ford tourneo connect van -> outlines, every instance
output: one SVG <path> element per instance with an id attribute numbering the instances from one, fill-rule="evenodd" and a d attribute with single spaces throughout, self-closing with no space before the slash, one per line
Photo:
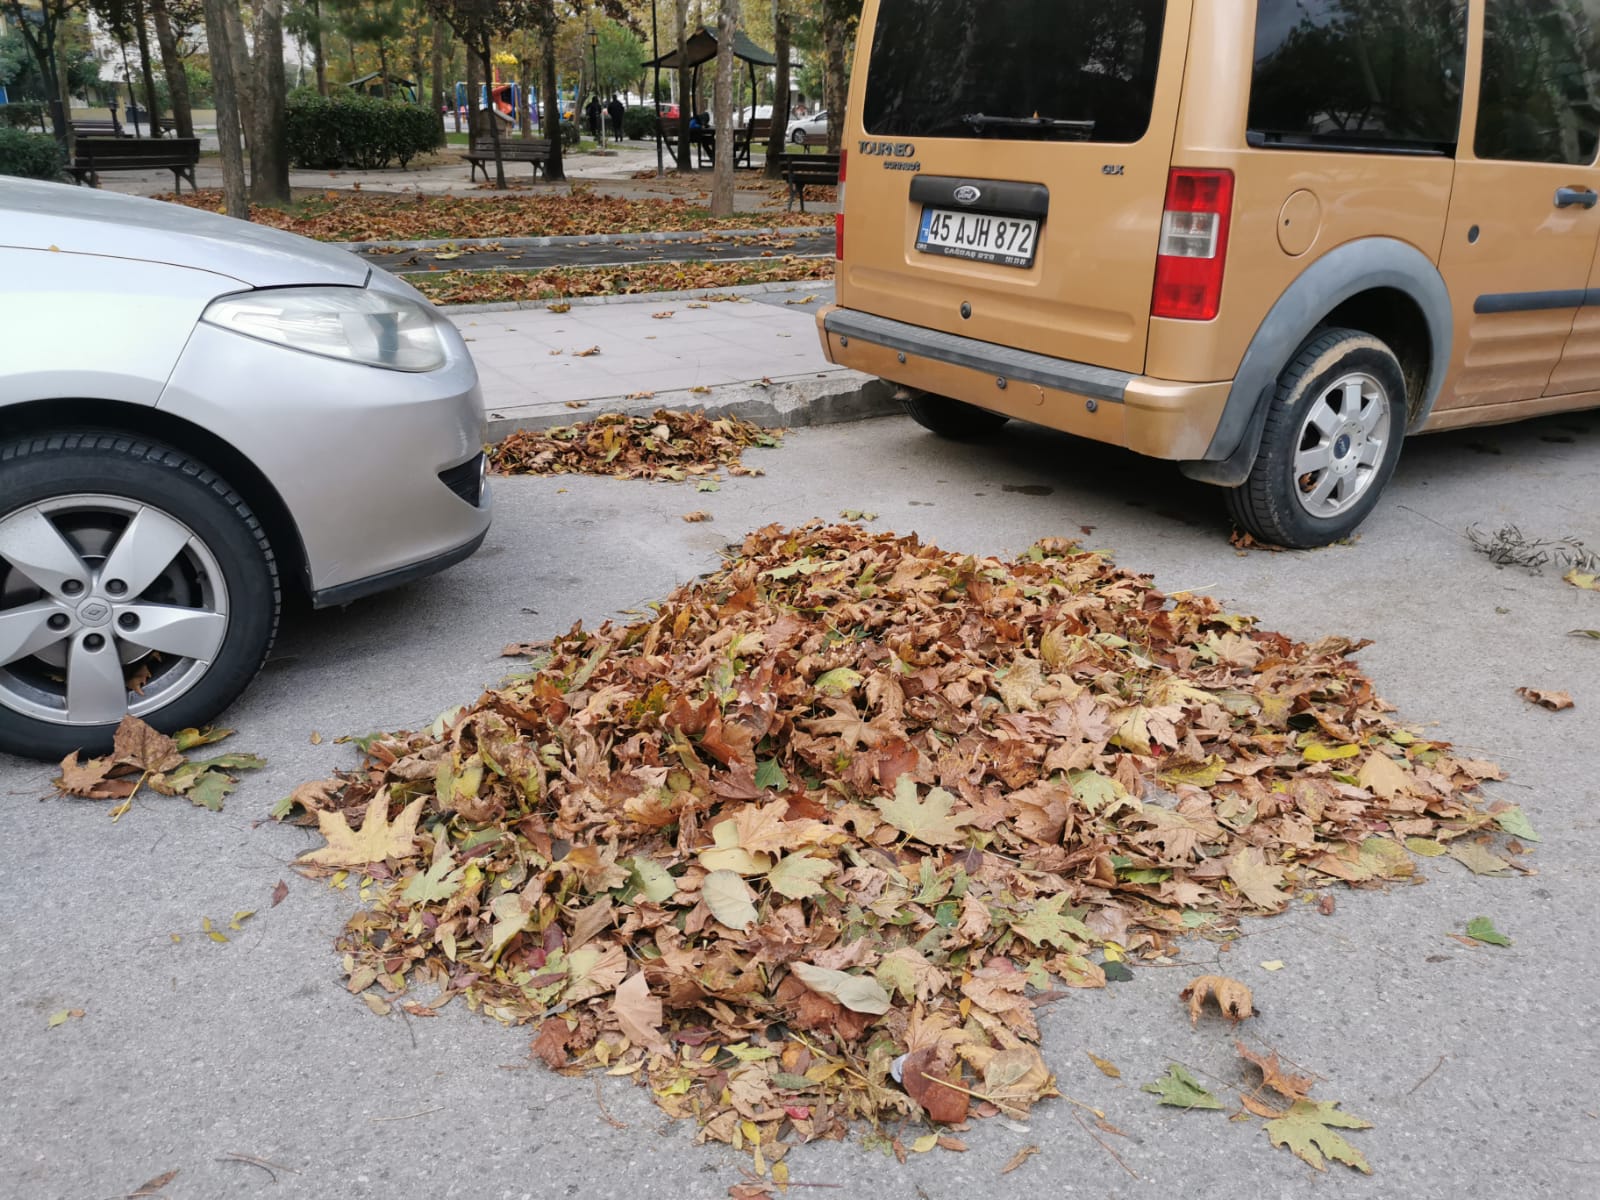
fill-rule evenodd
<path id="1" fill-rule="evenodd" d="M 1348 535 L 1376 504 L 1407 435 L 1600 405 L 1599 0 L 866 0 L 845 130 L 836 304 L 818 315 L 828 358 L 898 383 L 909 414 L 937 434 L 971 438 L 1015 417 L 1178 462 L 1189 476 L 1225 487 L 1234 519 L 1259 539 L 1314 547 Z"/>

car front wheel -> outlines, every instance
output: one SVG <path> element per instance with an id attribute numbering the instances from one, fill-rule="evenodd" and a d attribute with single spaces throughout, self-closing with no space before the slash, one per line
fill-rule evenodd
<path id="1" fill-rule="evenodd" d="M 1322 329 L 1305 343 L 1280 376 L 1265 422 L 1259 454 L 1245 484 L 1227 492 L 1229 512 L 1237 524 L 1262 541 L 1288 547 L 1314 548 L 1348 537 L 1373 510 L 1398 461 L 1407 418 L 1405 378 L 1396 356 L 1384 342 L 1360 330 Z"/>
<path id="2" fill-rule="evenodd" d="M 171 447 L 121 435 L 85 432 L 48 434 L 0 443 L 0 749 L 32 757 L 57 758 L 78 749 L 97 754 L 109 748 L 116 725 L 130 713 L 167 732 L 208 721 L 239 695 L 263 663 L 276 631 L 281 598 L 275 558 L 261 525 L 244 500 L 216 473 Z"/>

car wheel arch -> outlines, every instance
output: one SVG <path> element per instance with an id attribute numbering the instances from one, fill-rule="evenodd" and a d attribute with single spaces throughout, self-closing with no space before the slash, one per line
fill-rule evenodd
<path id="1" fill-rule="evenodd" d="M 1388 342 L 1392 338 L 1403 344 L 1393 347 L 1407 375 L 1409 409 L 1408 432 L 1418 430 L 1431 413 L 1449 365 L 1453 333 L 1453 315 L 1448 291 L 1435 263 L 1414 245 L 1393 238 L 1368 238 L 1346 243 L 1329 251 L 1302 272 L 1263 318 L 1240 364 L 1222 416 L 1204 458 L 1178 464 L 1186 476 L 1205 482 L 1234 487 L 1245 481 L 1252 468 L 1278 376 L 1304 342 L 1320 328 L 1335 325 L 1358 328 Z M 1417 393 L 1409 395 L 1415 381 Z"/>
<path id="2" fill-rule="evenodd" d="M 267 535 L 285 582 L 293 580 L 302 593 L 309 594 L 308 558 L 299 529 L 280 493 L 248 456 L 217 434 L 181 417 L 150 406 L 92 398 L 50 398 L 21 403 L 1 408 L 7 434 L 28 435 L 62 432 L 96 432 L 155 440 L 205 464 L 229 482 L 255 513 Z"/>

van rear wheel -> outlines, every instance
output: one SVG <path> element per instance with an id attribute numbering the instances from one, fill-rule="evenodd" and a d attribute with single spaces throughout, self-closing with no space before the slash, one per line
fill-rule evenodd
<path id="1" fill-rule="evenodd" d="M 1371 512 L 1398 462 L 1407 414 L 1405 380 L 1397 358 L 1383 341 L 1358 330 L 1338 328 L 1321 330 L 1305 343 L 1281 374 L 1265 422 L 1260 449 L 1247 481 L 1227 494 L 1228 509 L 1235 523 L 1262 541 L 1293 548 L 1314 548 L 1348 537 Z"/>
<path id="2" fill-rule="evenodd" d="M 910 392 L 901 400 L 905 410 L 917 423 L 939 436 L 954 440 L 975 440 L 991 435 L 1008 422 L 1008 417 L 947 397 L 924 392 Z"/>

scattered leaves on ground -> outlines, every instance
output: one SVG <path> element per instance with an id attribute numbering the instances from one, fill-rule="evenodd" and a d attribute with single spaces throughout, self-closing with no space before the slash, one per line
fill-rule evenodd
<path id="1" fill-rule="evenodd" d="M 375 242 L 601 234 L 750 228 L 756 221 L 749 212 L 714 218 L 705 207 L 680 199 L 630 199 L 583 190 L 572 195 L 561 194 L 479 197 L 328 191 L 300 199 L 287 209 L 252 205 L 251 221 L 323 241 Z M 223 196 L 219 189 L 203 189 L 197 192 L 163 195 L 161 199 L 211 211 L 223 211 Z M 793 213 L 784 215 L 784 225 L 832 227 L 832 213 Z"/>
<path id="2" fill-rule="evenodd" d="M 1242 915 L 1274 912 L 1304 888 L 1389 879 L 1403 839 L 1502 835 L 1480 803 L 1478 769 L 1397 723 L 1349 657 L 1359 644 L 1343 637 L 1299 644 L 1196 595 L 1165 596 L 1146 578 L 1061 540 L 1044 541 L 1013 562 L 944 552 L 913 537 L 816 524 L 756 531 L 722 569 L 671 594 L 637 624 L 569 630 L 533 670 L 418 732 L 370 740 L 361 768 L 294 793 L 331 842 L 298 863 L 310 875 L 358 870 L 367 902 L 338 940 L 351 990 L 384 1004 L 426 983 L 499 1020 L 532 1026 L 534 1053 L 556 1069 L 629 1073 L 671 1116 L 695 1118 L 699 1136 L 773 1159 L 794 1143 L 843 1136 L 850 1126 L 946 1112 L 933 1094 L 963 1089 L 972 1115 L 1021 1117 L 1056 1088 L 1038 1048 L 1034 995 L 1061 986 L 1101 987 L 1123 957 L 1170 957 L 1189 929 L 1230 930 Z M 1357 781 L 1362 758 L 1388 755 L 1405 778 L 1385 796 Z M 895 1060 L 918 1053 L 922 1103 L 894 1081 Z M 1309 759 L 1311 745 L 1357 751 Z"/>
<path id="3" fill-rule="evenodd" d="M 1486 916 L 1478 916 L 1469 921 L 1466 927 L 1466 933 L 1468 937 L 1478 942 L 1504 947 L 1512 946 L 1512 940 L 1496 929 L 1491 919 Z"/>
<path id="4" fill-rule="evenodd" d="M 552 298 L 643 294 L 733 287 L 753 284 L 823 280 L 833 277 L 833 259 L 785 256 L 768 260 L 700 261 L 645 263 L 620 266 L 554 267 L 539 271 L 465 270 L 408 273 L 406 279 L 437 304 L 470 304 L 544 300 Z M 546 306 L 548 311 L 559 313 L 570 311 L 571 305 L 561 300 Z"/>
<path id="5" fill-rule="evenodd" d="M 1570 694 L 1563 691 L 1518 687 L 1515 692 L 1531 703 L 1551 711 L 1560 711 L 1574 707 L 1574 702 Z"/>
<path id="6" fill-rule="evenodd" d="M 1207 975 L 1195 979 L 1180 992 L 1180 999 L 1187 1001 L 1192 1025 L 1197 1024 L 1207 998 L 1213 999 L 1220 1013 L 1235 1024 L 1253 1016 L 1252 995 L 1249 987 L 1241 982 L 1224 976 Z"/>
<path id="7" fill-rule="evenodd" d="M 1188 1070 L 1176 1063 L 1171 1063 L 1167 1075 L 1158 1080 L 1142 1085 L 1141 1090 L 1158 1096 L 1160 1104 L 1187 1109 L 1221 1110 L 1222 1104 L 1218 1099 L 1199 1084 Z"/>
<path id="8" fill-rule="evenodd" d="M 226 796 L 237 786 L 236 771 L 265 767 L 265 760 L 252 754 L 230 753 L 203 760 L 190 760 L 187 751 L 222 740 L 234 731 L 185 729 L 172 736 L 163 735 L 132 714 L 125 716 L 115 732 L 111 754 L 83 761 L 77 751 L 68 755 L 60 762 L 61 776 L 54 782 L 59 795 L 101 800 L 114 799 L 123 802 L 111 811 L 116 818 L 126 812 L 135 793 L 144 786 L 169 797 L 183 795 L 196 805 L 220 812 Z"/>
<path id="9" fill-rule="evenodd" d="M 1475 525 L 1466 529 L 1466 536 L 1474 548 L 1498 565 L 1521 566 L 1535 571 L 1550 564 L 1583 572 L 1600 572 L 1600 556 L 1575 537 L 1569 536 L 1557 539 L 1548 539 L 1527 536 L 1516 525 L 1506 525 L 1490 533 Z"/>
<path id="10" fill-rule="evenodd" d="M 1339 1101 L 1313 1101 L 1301 1099 L 1295 1102 L 1286 1115 L 1266 1122 L 1266 1131 L 1273 1146 L 1287 1147 L 1298 1157 L 1319 1171 L 1326 1171 L 1324 1157 L 1347 1165 L 1366 1174 L 1372 1173 L 1364 1156 L 1339 1133 L 1337 1129 L 1358 1130 L 1372 1128 L 1371 1122 L 1338 1110 Z"/>
<path id="11" fill-rule="evenodd" d="M 780 444 L 778 434 L 731 415 L 713 418 L 700 411 L 657 410 L 653 415 L 607 414 L 568 426 L 514 432 L 491 450 L 491 464 L 501 473 L 545 475 L 579 473 L 621 478 L 679 481 L 723 470 L 732 475 L 758 475 L 762 472 L 742 465 L 742 450 L 751 447 L 774 447 Z"/>

